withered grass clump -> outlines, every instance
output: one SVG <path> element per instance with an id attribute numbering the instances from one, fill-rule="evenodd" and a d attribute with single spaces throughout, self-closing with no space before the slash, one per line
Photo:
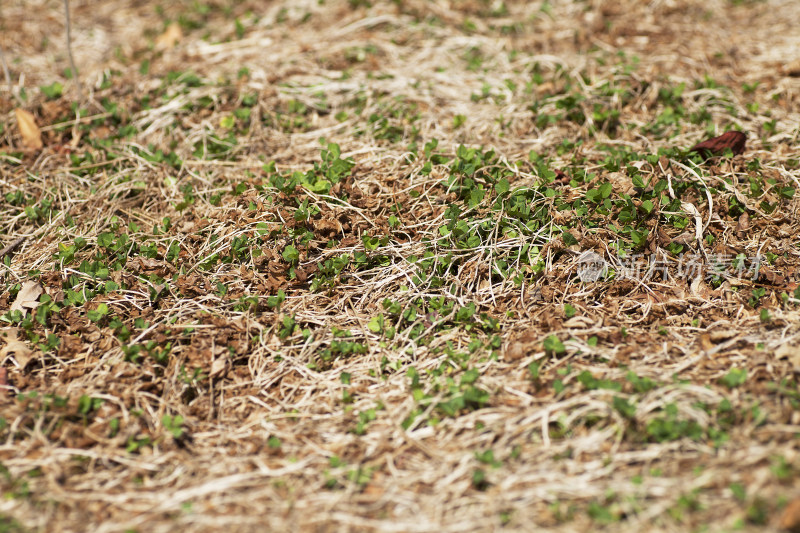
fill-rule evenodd
<path id="1" fill-rule="evenodd" d="M 800 80 L 785 59 L 800 49 L 800 3 L 783 1 L 387 2 L 325 1 L 166 4 L 72 2 L 72 42 L 86 102 L 79 102 L 59 36 L 63 6 L 55 2 L 3 6 L 0 37 L 15 94 L 0 91 L 0 388 L 0 531 L 259 531 L 722 530 L 791 526 L 798 482 L 800 311 L 797 194 L 800 171 Z M 732 129 L 746 134 L 746 149 L 699 155 L 688 149 Z M 44 148 L 26 146 L 15 119 L 17 105 L 33 114 Z"/>

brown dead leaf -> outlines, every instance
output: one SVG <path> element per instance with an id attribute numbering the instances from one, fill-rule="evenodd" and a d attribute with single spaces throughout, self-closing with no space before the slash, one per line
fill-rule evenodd
<path id="1" fill-rule="evenodd" d="M 791 501 L 788 504 L 785 508 L 781 516 L 780 523 L 780 529 L 793 533 L 800 533 L 800 498 L 796 498 Z"/>
<path id="2" fill-rule="evenodd" d="M 0 330 L 0 338 L 5 342 L 5 346 L 0 351 L 0 360 L 5 359 L 9 354 L 13 354 L 20 368 L 24 369 L 30 361 L 33 351 L 29 348 L 27 344 L 18 339 L 17 334 L 17 329 L 8 329 Z"/>
<path id="3" fill-rule="evenodd" d="M 163 50 L 174 47 L 178 42 L 182 40 L 183 36 L 182 30 L 180 24 L 176 22 L 172 22 L 167 28 L 155 41 L 157 51 L 158 50 Z"/>
<path id="4" fill-rule="evenodd" d="M 514 361 L 526 357 L 532 353 L 537 349 L 537 345 L 538 336 L 534 328 L 529 328 L 519 333 L 514 340 L 509 343 L 505 348 L 503 356 L 506 361 Z"/>
<path id="5" fill-rule="evenodd" d="M 371 497 L 377 500 L 379 498 L 386 492 L 383 487 L 375 483 L 369 483 L 362 492 L 362 494 L 368 497 Z"/>
<path id="6" fill-rule="evenodd" d="M 695 234 L 690 231 L 686 231 L 675 237 L 672 242 L 686 246 L 690 245 L 695 239 Z"/>
<path id="7" fill-rule="evenodd" d="M 738 220 L 737 229 L 737 234 L 739 238 L 745 238 L 747 233 L 750 228 L 750 218 L 748 212 L 743 212 L 740 216 Z"/>
<path id="8" fill-rule="evenodd" d="M 210 378 L 215 378 L 223 376 L 227 373 L 229 358 L 222 356 L 215 359 L 212 363 L 209 375 Z"/>
<path id="9" fill-rule="evenodd" d="M 137 272 L 142 272 L 148 274 L 156 274 L 163 277 L 174 272 L 175 270 L 174 266 L 170 263 L 164 260 L 144 257 L 136 257 L 128 262 L 127 266 Z"/>
<path id="10" fill-rule="evenodd" d="M 312 222 L 316 233 L 318 233 L 325 237 L 332 238 L 342 233 L 343 231 L 343 225 L 337 220 L 330 217 L 326 219 L 314 220 Z"/>
<path id="11" fill-rule="evenodd" d="M 506 361 L 515 361 L 525 357 L 526 353 L 525 346 L 522 342 L 513 342 L 505 349 L 503 357 Z"/>
<path id="12" fill-rule="evenodd" d="M 14 301 L 10 307 L 9 311 L 20 310 L 24 316 L 26 314 L 28 309 L 35 309 L 39 306 L 38 298 L 44 291 L 42 285 L 37 282 L 31 280 L 24 282 Z"/>
<path id="13" fill-rule="evenodd" d="M 608 180 L 612 185 L 614 192 L 621 195 L 624 194 L 634 194 L 634 186 L 631 178 L 627 174 L 620 172 L 613 172 L 608 175 Z"/>
<path id="14" fill-rule="evenodd" d="M 303 268 L 299 267 L 297 267 L 296 269 L 295 267 L 295 272 L 296 280 L 301 284 L 305 283 L 308 277 L 308 275 Z"/>
<path id="15" fill-rule="evenodd" d="M 31 149 L 38 150 L 42 148 L 43 144 L 40 130 L 36 123 L 34 116 L 29 112 L 20 108 L 16 108 L 15 111 L 18 127 L 25 146 Z"/>
<path id="16" fill-rule="evenodd" d="M 787 359 L 795 369 L 800 370 L 800 346 L 794 346 L 788 343 L 785 343 L 776 349 L 774 354 L 776 359 Z"/>
<path id="17" fill-rule="evenodd" d="M 784 74 L 791 77 L 800 77 L 800 60 L 795 60 L 795 61 L 784 66 L 783 69 Z"/>

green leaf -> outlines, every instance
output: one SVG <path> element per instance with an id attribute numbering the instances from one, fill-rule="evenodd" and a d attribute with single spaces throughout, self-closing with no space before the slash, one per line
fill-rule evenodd
<path id="1" fill-rule="evenodd" d="M 291 245 L 287 245 L 283 252 L 282 256 L 286 261 L 292 264 L 296 264 L 299 260 L 299 252 L 295 246 Z"/>
<path id="2" fill-rule="evenodd" d="M 562 239 L 564 243 L 566 246 L 570 246 L 574 245 L 578 243 L 577 239 L 568 231 L 566 229 L 562 234 Z"/>
<path id="3" fill-rule="evenodd" d="M 267 297 L 267 306 L 274 309 L 279 310 L 282 303 L 285 299 L 285 294 L 283 290 L 279 289 L 276 295 Z"/>
<path id="4" fill-rule="evenodd" d="M 376 237 L 372 237 L 366 234 L 362 236 L 362 241 L 364 245 L 366 250 L 373 251 L 377 249 L 380 245 L 380 238 Z"/>
<path id="5" fill-rule="evenodd" d="M 538 381 L 540 373 L 540 366 L 538 362 L 534 361 L 529 364 L 528 369 L 530 375 L 530 379 L 534 381 Z"/>
<path id="6" fill-rule="evenodd" d="M 480 376 L 479 370 L 473 368 L 466 371 L 460 380 L 462 385 L 475 383 Z"/>
<path id="7" fill-rule="evenodd" d="M 563 343 L 558 337 L 554 335 L 550 335 L 544 340 L 543 344 L 544 348 L 547 353 L 556 355 L 565 353 L 566 349 Z"/>
<path id="8" fill-rule="evenodd" d="M 91 397 L 86 395 L 82 395 L 79 399 L 78 406 L 78 410 L 80 414 L 87 415 L 91 411 L 92 401 Z"/>
<path id="9" fill-rule="evenodd" d="M 739 386 L 745 383 L 747 378 L 747 370 L 734 368 L 729 371 L 730 372 L 720 379 L 721 383 L 731 389 Z"/>
<path id="10" fill-rule="evenodd" d="M 375 333 L 380 333 L 383 329 L 383 316 L 384 315 L 380 314 L 371 318 L 368 324 L 368 329 Z"/>
<path id="11" fill-rule="evenodd" d="M 613 408 L 626 418 L 631 419 L 633 418 L 636 412 L 636 406 L 632 404 L 626 399 L 621 397 L 615 396 L 612 401 Z"/>
<path id="12" fill-rule="evenodd" d="M 63 91 L 63 85 L 59 82 L 55 82 L 48 86 L 41 86 L 40 88 L 43 94 L 49 99 L 53 99 L 58 98 L 62 95 Z"/>
<path id="13" fill-rule="evenodd" d="M 221 118 L 220 123 L 220 127 L 224 129 L 232 129 L 235 125 L 235 117 L 232 115 L 228 115 Z"/>

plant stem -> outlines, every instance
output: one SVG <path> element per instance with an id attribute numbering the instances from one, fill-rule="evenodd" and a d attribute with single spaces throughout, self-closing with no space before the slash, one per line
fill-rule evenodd
<path id="1" fill-rule="evenodd" d="M 76 68 L 72 52 L 71 43 L 71 29 L 69 9 L 69 0 L 64 0 L 66 31 L 67 47 L 68 55 L 73 76 L 76 83 L 79 97 L 79 100 L 83 101 L 83 92 L 79 77 L 77 68 Z"/>

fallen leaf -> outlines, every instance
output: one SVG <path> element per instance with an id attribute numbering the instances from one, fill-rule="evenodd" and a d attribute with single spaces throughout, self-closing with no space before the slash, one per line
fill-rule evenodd
<path id="1" fill-rule="evenodd" d="M 174 47 L 182 38 L 183 36 L 182 30 L 179 23 L 173 21 L 166 29 L 155 41 L 156 49 L 162 50 Z"/>
<path id="2" fill-rule="evenodd" d="M 5 359 L 9 354 L 13 354 L 20 369 L 24 369 L 30 361 L 33 351 L 29 348 L 27 344 L 18 339 L 16 329 L 7 329 L 5 330 L 0 330 L 0 337 L 6 344 L 0 351 L 0 360 Z"/>
<path id="3" fill-rule="evenodd" d="M 22 312 L 23 316 L 26 315 L 28 309 L 35 309 L 39 306 L 38 297 L 44 292 L 42 285 L 34 281 L 26 281 L 23 284 L 14 301 L 10 307 L 9 311 L 18 310 Z"/>
<path id="4" fill-rule="evenodd" d="M 568 183 L 571 179 L 566 173 L 559 169 L 555 169 L 554 171 L 556 175 L 554 181 L 556 183 Z"/>
<path id="5" fill-rule="evenodd" d="M 627 174 L 620 172 L 612 172 L 607 177 L 607 181 L 612 184 L 612 190 L 619 195 L 629 194 L 630 195 L 635 195 L 635 188 L 631 179 Z"/>
<path id="6" fill-rule="evenodd" d="M 800 60 L 796 60 L 796 61 L 784 66 L 783 69 L 784 74 L 791 77 L 800 77 Z"/>
<path id="7" fill-rule="evenodd" d="M 800 370 L 800 347 L 791 345 L 789 343 L 785 343 L 776 349 L 774 354 L 777 359 L 787 359 L 795 369 Z"/>
<path id="8" fill-rule="evenodd" d="M 671 242 L 682 245 L 687 246 L 694 242 L 696 236 L 693 232 L 689 231 L 685 231 L 679 235 L 674 238 Z"/>
<path id="9" fill-rule="evenodd" d="M 229 359 L 223 356 L 219 357 L 212 362 L 211 369 L 209 375 L 210 378 L 216 378 L 222 376 L 226 373 L 228 367 L 228 363 Z"/>
<path id="10" fill-rule="evenodd" d="M 379 498 L 384 494 L 385 490 L 380 486 L 374 483 L 370 483 L 363 489 L 362 494 L 366 496 L 370 496 L 377 500 Z"/>
<path id="11" fill-rule="evenodd" d="M 43 144 L 41 136 L 41 132 L 35 121 L 34 116 L 29 112 L 20 108 L 16 108 L 15 110 L 17 122 L 23 142 L 28 148 L 38 150 L 42 148 Z"/>
<path id="12" fill-rule="evenodd" d="M 745 238 L 746 234 L 750 227 L 750 218 L 748 212 L 743 212 L 740 216 L 738 220 L 737 229 L 737 234 L 739 238 Z"/>
<path id="13" fill-rule="evenodd" d="M 514 342 L 508 346 L 504 352 L 503 358 L 507 361 L 515 361 L 521 359 L 526 356 L 526 352 L 525 347 L 522 343 L 518 342 Z"/>
<path id="14" fill-rule="evenodd" d="M 781 516 L 780 523 L 780 529 L 794 533 L 800 533 L 800 498 L 795 498 L 787 504 Z"/>
<path id="15" fill-rule="evenodd" d="M 296 268 L 295 269 L 295 275 L 296 279 L 300 284 L 305 283 L 308 277 L 308 275 L 305 271 L 305 270 L 299 267 L 298 267 Z"/>
<path id="16" fill-rule="evenodd" d="M 739 155 L 745 151 L 746 135 L 738 131 L 729 131 L 721 135 L 708 139 L 692 147 L 689 151 L 701 153 L 706 157 L 713 155 L 718 155 L 723 154 L 726 148 L 730 148 L 734 155 Z"/>

